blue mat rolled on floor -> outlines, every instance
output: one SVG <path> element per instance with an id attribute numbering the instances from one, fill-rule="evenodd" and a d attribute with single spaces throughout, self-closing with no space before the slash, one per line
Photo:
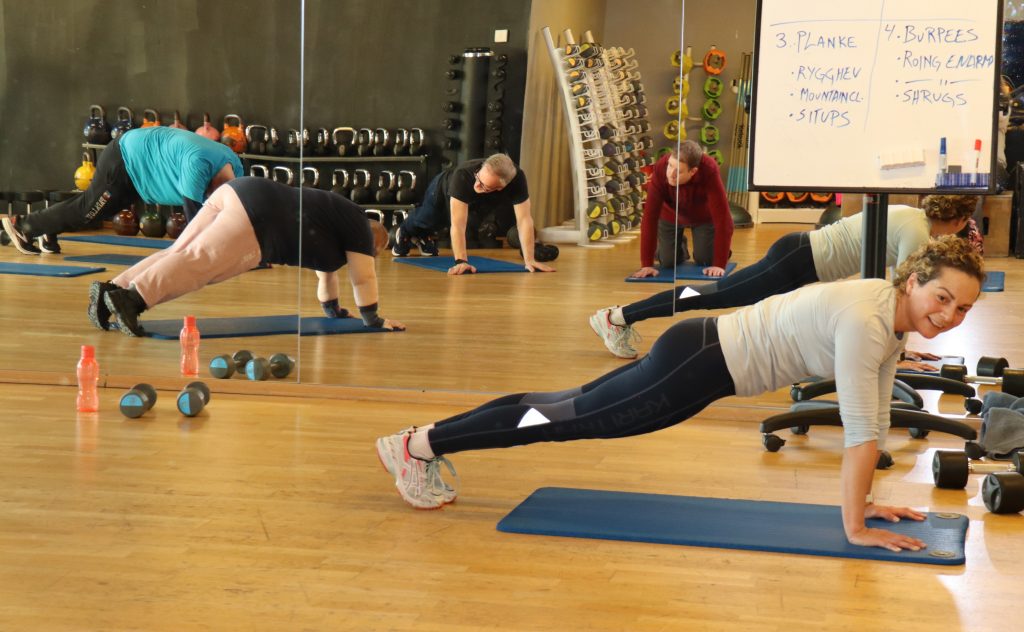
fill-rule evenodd
<path id="1" fill-rule="evenodd" d="M 905 519 L 895 523 L 872 519 L 867 522 L 871 526 L 910 535 L 927 543 L 927 548 L 917 552 L 905 550 L 898 553 L 875 547 L 862 547 L 848 543 L 843 530 L 840 506 L 834 506 L 679 496 L 549 487 L 538 489 L 497 524 L 497 529 L 504 532 L 682 545 L 942 565 L 961 565 L 965 563 L 965 540 L 969 520 L 961 514 L 928 513 L 924 522 Z"/>
<path id="2" fill-rule="evenodd" d="M 478 273 L 519 272 L 526 272 L 523 262 L 515 263 L 483 257 L 468 256 L 469 264 L 475 267 Z M 455 265 L 453 257 L 395 257 L 392 261 L 447 273 L 448 269 Z"/>
<path id="3" fill-rule="evenodd" d="M 0 274 L 57 277 L 74 277 L 101 272 L 106 269 L 102 267 L 71 266 L 40 264 L 27 264 L 7 262 L 0 262 Z"/>
<path id="4" fill-rule="evenodd" d="M 164 249 L 170 246 L 174 240 L 114 235 L 72 235 L 68 236 L 62 235 L 58 238 L 62 241 L 96 243 L 110 245 L 156 249 Z"/>
<path id="5" fill-rule="evenodd" d="M 1005 273 L 1001 271 L 987 271 L 985 281 L 982 285 L 982 291 L 989 292 L 1000 292 L 1004 291 Z"/>
<path id="6" fill-rule="evenodd" d="M 63 260 L 78 262 L 99 263 L 111 265 L 133 266 L 146 257 L 138 255 L 107 253 L 109 254 L 76 255 L 74 256 L 65 256 Z"/>
<path id="7" fill-rule="evenodd" d="M 653 277 L 638 278 L 630 277 L 625 278 L 625 282 L 638 282 L 671 283 L 676 280 L 682 279 L 687 280 L 702 280 L 708 282 L 714 282 L 729 275 L 735 269 L 737 264 L 733 262 L 728 262 L 725 268 L 725 275 L 722 277 L 711 277 L 703 274 L 703 269 L 709 266 L 686 263 L 676 266 L 674 274 L 672 268 L 658 268 L 659 274 Z"/>
<path id="8" fill-rule="evenodd" d="M 203 339 L 218 338 L 299 334 L 305 336 L 359 333 L 375 333 L 392 331 L 382 328 L 373 328 L 365 326 L 360 318 L 302 317 L 301 322 L 301 333 L 298 328 L 299 322 L 297 315 L 274 315 L 266 316 L 227 318 L 197 318 L 197 326 Z M 164 340 L 178 340 L 183 323 L 182 319 L 162 320 L 148 320 L 140 319 L 140 323 L 143 327 L 148 337 Z"/>

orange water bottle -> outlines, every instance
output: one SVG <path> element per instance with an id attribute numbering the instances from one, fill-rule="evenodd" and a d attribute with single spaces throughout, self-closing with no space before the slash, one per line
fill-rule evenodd
<path id="1" fill-rule="evenodd" d="M 90 345 L 81 345 L 81 358 L 77 365 L 77 371 L 78 393 L 76 402 L 77 412 L 98 412 L 98 394 L 97 385 L 99 374 L 98 364 L 96 360 L 94 347 Z"/>
<path id="2" fill-rule="evenodd" d="M 179 337 L 181 348 L 181 374 L 184 376 L 198 376 L 199 372 L 199 355 L 200 333 L 196 325 L 196 320 L 194 316 L 185 316 L 184 320 L 184 324 Z"/>

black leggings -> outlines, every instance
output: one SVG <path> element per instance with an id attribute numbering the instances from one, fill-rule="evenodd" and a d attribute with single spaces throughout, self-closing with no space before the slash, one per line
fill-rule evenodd
<path id="1" fill-rule="evenodd" d="M 691 310 L 724 308 L 751 305 L 767 297 L 788 292 L 819 280 L 815 270 L 808 232 L 788 234 L 776 241 L 761 260 L 750 266 L 740 269 L 719 281 L 694 287 L 701 295 L 677 299 L 679 288 L 674 288 L 623 307 L 624 320 L 628 324 L 656 317 L 669 317 L 674 314 Z"/>
<path id="2" fill-rule="evenodd" d="M 496 399 L 473 410 L 439 422 L 428 433 L 429 444 L 436 455 L 476 449 L 501 448 L 540 442 L 623 437 L 653 432 L 681 422 L 696 414 L 715 400 L 735 394 L 735 387 L 721 351 L 715 318 L 697 318 L 676 323 L 656 341 L 648 355 L 583 386 L 559 392 L 521 393 Z"/>
<path id="3" fill-rule="evenodd" d="M 83 229 L 97 216 L 107 219 L 136 201 L 139 196 L 127 172 L 119 145 L 119 138 L 108 143 L 98 159 L 94 176 L 85 192 L 75 197 L 51 206 L 44 210 L 24 216 L 19 222 L 19 229 L 29 238 Z"/>

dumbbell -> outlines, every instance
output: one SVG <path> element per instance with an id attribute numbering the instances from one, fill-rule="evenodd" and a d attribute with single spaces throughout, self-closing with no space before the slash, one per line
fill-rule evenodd
<path id="1" fill-rule="evenodd" d="M 195 381 L 185 386 L 176 399 L 177 409 L 184 415 L 188 417 L 193 417 L 199 414 L 210 401 L 210 392 L 208 387 L 203 382 Z"/>
<path id="2" fill-rule="evenodd" d="M 944 450 L 937 451 L 933 457 L 932 470 L 935 487 L 946 489 L 962 489 L 966 487 L 970 474 L 985 474 L 1010 472 L 1024 475 L 1024 466 L 1020 452 L 1014 452 L 1011 462 L 972 462 L 965 452 Z"/>
<path id="3" fill-rule="evenodd" d="M 226 379 L 231 377 L 236 371 L 243 372 L 248 362 L 254 358 L 253 354 L 247 350 L 239 350 L 231 356 L 225 354 L 214 357 L 210 363 L 209 369 L 212 376 L 219 379 Z"/>
<path id="4" fill-rule="evenodd" d="M 283 353 L 279 353 L 272 355 L 269 361 L 261 357 L 251 359 L 245 366 L 245 374 L 249 380 L 258 381 L 262 381 L 267 379 L 272 376 L 279 379 L 286 377 L 290 374 L 294 365 L 294 361 L 287 355 Z"/>
<path id="5" fill-rule="evenodd" d="M 1018 513 L 1024 509 L 1024 475 L 1014 472 L 997 472 L 986 475 L 982 485 L 982 496 L 986 507 L 990 512 L 998 514 Z"/>
<path id="6" fill-rule="evenodd" d="M 126 417 L 134 419 L 140 417 L 152 408 L 156 402 L 157 396 L 156 390 L 150 384 L 144 383 L 139 383 L 123 394 L 120 399 L 119 406 L 121 413 Z"/>
<path id="7" fill-rule="evenodd" d="M 940 369 L 940 376 L 946 378 L 969 383 L 1000 385 L 1002 392 L 1024 398 L 1024 369 L 1014 369 L 1006 368 L 1007 361 L 1002 358 L 993 358 L 983 357 L 978 364 L 978 375 L 968 375 L 966 366 L 944 364 Z"/>

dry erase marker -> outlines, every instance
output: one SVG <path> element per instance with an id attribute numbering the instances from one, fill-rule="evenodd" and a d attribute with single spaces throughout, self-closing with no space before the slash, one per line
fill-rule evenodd
<path id="1" fill-rule="evenodd" d="M 946 138 L 942 137 L 940 140 L 939 163 L 939 171 L 943 174 L 947 173 L 947 161 Z"/>
<path id="2" fill-rule="evenodd" d="M 977 174 L 980 170 L 980 165 L 981 147 L 982 143 L 981 139 L 976 139 L 974 146 L 976 161 L 975 167 L 975 171 Z"/>

